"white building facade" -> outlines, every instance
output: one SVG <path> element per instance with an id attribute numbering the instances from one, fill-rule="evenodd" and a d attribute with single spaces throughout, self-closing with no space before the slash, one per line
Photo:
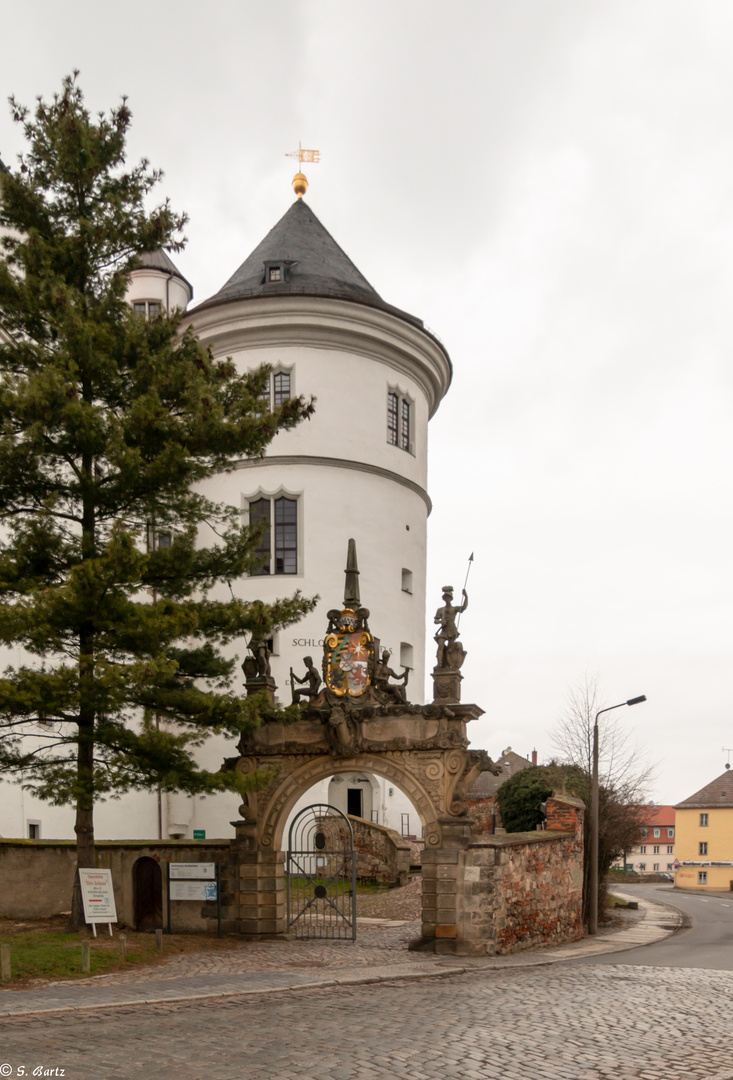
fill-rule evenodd
<path id="1" fill-rule="evenodd" d="M 191 308 L 192 288 L 165 253 L 147 255 L 130 280 L 129 300 L 141 314 L 151 318 L 160 310 L 185 309 L 184 327 L 190 325 L 215 357 L 231 357 L 242 372 L 270 364 L 269 404 L 297 395 L 315 399 L 315 415 L 292 430 L 278 433 L 262 459 L 241 461 L 233 471 L 206 483 L 206 497 L 241 508 L 243 522 L 265 520 L 266 529 L 260 548 L 262 571 L 230 584 L 235 595 L 268 602 L 298 590 L 321 601 L 302 622 L 275 635 L 271 663 L 280 703 L 291 703 L 290 670 L 302 677 L 306 655 L 320 668 L 327 610 L 342 605 L 348 538 L 356 538 L 362 603 L 371 610 L 371 631 L 390 652 L 393 669 L 409 668 L 408 698 L 422 702 L 425 678 L 427 491 L 427 424 L 450 385 L 451 365 L 445 349 L 419 320 L 383 302 L 300 197 L 215 296 Z M 95 832 L 102 838 L 229 837 L 237 803 L 236 796 L 197 798 L 142 793 L 97 807 Z M 308 801 L 332 801 L 354 811 L 360 790 L 362 816 L 403 832 L 420 836 L 419 816 L 403 796 L 373 776 L 324 782 Z M 44 838 L 73 836 L 73 810 L 45 807 L 13 785 L 0 785 L 0 835 L 27 836 L 32 822 Z M 215 769 L 235 748 L 219 738 L 204 747 L 202 762 Z M 245 641 L 236 649 L 240 662 L 246 654 Z"/>

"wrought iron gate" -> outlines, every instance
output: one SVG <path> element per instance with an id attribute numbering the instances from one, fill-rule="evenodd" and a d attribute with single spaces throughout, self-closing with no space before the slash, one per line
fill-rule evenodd
<path id="1" fill-rule="evenodd" d="M 303 809 L 293 821 L 289 831 L 286 875 L 289 930 L 298 938 L 356 939 L 356 862 L 352 827 L 348 817 L 335 807 L 327 804 L 316 804 Z"/>

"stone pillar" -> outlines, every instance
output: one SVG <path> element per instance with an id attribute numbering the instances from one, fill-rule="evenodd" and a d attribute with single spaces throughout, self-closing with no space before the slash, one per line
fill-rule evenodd
<path id="1" fill-rule="evenodd" d="M 433 701 L 437 704 L 455 704 L 460 703 L 461 697 L 460 685 L 462 681 L 462 676 L 458 670 L 453 668 L 443 668 L 436 666 L 432 671 L 433 685 Z"/>
<path id="2" fill-rule="evenodd" d="M 471 826 L 473 822 L 466 817 L 458 818 L 439 818 L 442 835 L 441 847 L 425 850 L 422 854 L 423 896 L 422 937 L 415 946 L 439 953 L 462 954 L 473 950 L 465 940 L 464 904 L 466 891 L 466 853 L 472 838 Z"/>
<path id="3" fill-rule="evenodd" d="M 284 872 L 286 856 L 284 852 L 269 850 L 258 845 L 256 834 L 256 823 L 245 821 L 234 822 L 236 838 L 232 843 L 232 868 L 234 904 L 238 932 L 246 937 L 259 938 L 264 936 L 283 935 L 287 932 L 287 909 Z"/>

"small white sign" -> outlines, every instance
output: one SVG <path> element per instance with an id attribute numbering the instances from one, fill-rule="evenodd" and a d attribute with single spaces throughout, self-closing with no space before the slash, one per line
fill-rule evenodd
<path id="1" fill-rule="evenodd" d="M 204 881 L 179 880 L 170 882 L 170 901 L 180 900 L 187 901 L 208 901 L 217 899 L 217 887 L 216 882 Z"/>
<path id="2" fill-rule="evenodd" d="M 215 879 L 215 863 L 169 863 L 169 875 L 170 879 Z"/>
<path id="3" fill-rule="evenodd" d="M 110 869 L 85 869 L 79 868 L 79 875 L 86 923 L 92 924 L 117 922 L 116 910 L 112 877 Z"/>

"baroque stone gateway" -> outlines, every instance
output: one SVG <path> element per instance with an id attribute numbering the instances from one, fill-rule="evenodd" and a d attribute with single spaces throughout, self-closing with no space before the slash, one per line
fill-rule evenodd
<path id="1" fill-rule="evenodd" d="M 468 813 L 468 794 L 482 771 L 500 772 L 485 751 L 470 749 L 466 724 L 483 714 L 477 705 L 460 703 L 460 667 L 467 656 L 459 641 L 455 615 L 467 607 L 466 592 L 461 606 L 452 605 L 452 588 L 443 589 L 444 604 L 436 614 L 438 655 L 435 669 L 433 702 L 421 705 L 409 703 L 406 692 L 408 672 L 395 673 L 369 626 L 370 611 L 361 605 L 355 541 L 349 540 L 343 608 L 328 610 L 321 678 L 310 656 L 305 658 L 305 675 L 292 677 L 294 705 L 299 709 L 294 719 L 274 711 L 259 728 L 239 741 L 239 756 L 226 762 L 244 776 L 258 772 L 265 777 L 259 789 L 246 792 L 235 827 L 226 918 L 231 928 L 249 937 L 285 933 L 287 929 L 284 834 L 287 819 L 299 798 L 318 781 L 340 772 L 369 771 L 397 785 L 418 809 L 424 828 L 422 937 L 414 945 L 440 952 L 476 953 L 496 951 L 496 927 L 487 928 L 486 911 L 496 911 L 496 896 L 480 914 L 480 892 L 493 893 L 497 848 L 485 852 L 486 840 L 476 843 Z M 247 693 L 274 691 L 268 666 L 256 642 L 255 655 L 245 663 Z M 578 936 L 579 919 L 573 919 L 569 936 Z"/>

